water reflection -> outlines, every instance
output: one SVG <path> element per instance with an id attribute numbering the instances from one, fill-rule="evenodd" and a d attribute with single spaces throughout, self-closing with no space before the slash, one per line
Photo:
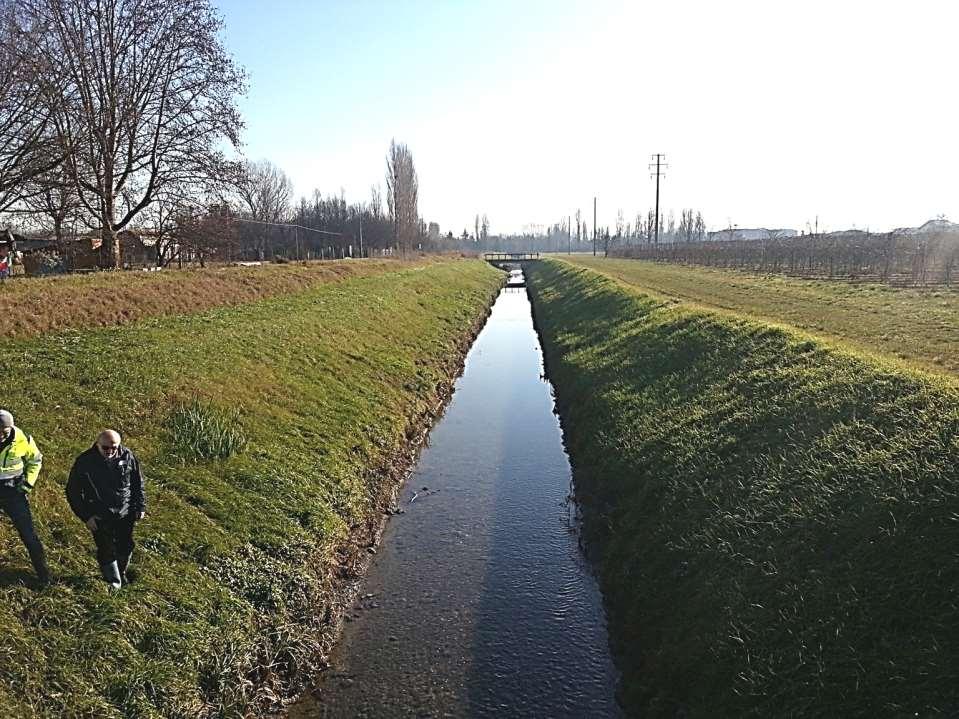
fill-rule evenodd
<path id="1" fill-rule="evenodd" d="M 542 358 L 524 289 L 504 289 L 469 355 L 453 399 L 399 500 L 405 513 L 392 519 L 362 591 L 363 596 L 345 629 L 333 666 L 318 689 L 319 700 L 302 704 L 291 714 L 302 717 L 616 717 L 615 673 L 609 654 L 600 594 L 570 530 L 566 501 L 571 477 L 549 384 L 542 379 Z"/>

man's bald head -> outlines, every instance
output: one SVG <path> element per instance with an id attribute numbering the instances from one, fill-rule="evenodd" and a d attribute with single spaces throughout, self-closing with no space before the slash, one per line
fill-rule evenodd
<path id="1" fill-rule="evenodd" d="M 97 437 L 96 445 L 101 455 L 107 458 L 115 457 L 119 450 L 121 442 L 121 437 L 119 433 L 111 429 L 105 429 Z"/>

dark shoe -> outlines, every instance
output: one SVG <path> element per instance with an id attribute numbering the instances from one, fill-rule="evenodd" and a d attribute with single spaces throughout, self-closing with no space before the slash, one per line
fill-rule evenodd
<path id="1" fill-rule="evenodd" d="M 41 587 L 46 587 L 52 582 L 45 558 L 45 552 L 40 544 L 31 551 L 29 551 L 31 562 Z"/>
<path id="2" fill-rule="evenodd" d="M 125 579 L 130 562 L 132 558 L 132 553 L 124 556 L 119 556 L 117 560 L 117 565 L 120 575 L 124 579 L 124 583 L 126 583 Z"/>
<path id="3" fill-rule="evenodd" d="M 105 563 L 100 564 L 101 571 L 103 578 L 109 585 L 111 589 L 119 590 L 122 586 L 120 573 L 116 561 Z"/>

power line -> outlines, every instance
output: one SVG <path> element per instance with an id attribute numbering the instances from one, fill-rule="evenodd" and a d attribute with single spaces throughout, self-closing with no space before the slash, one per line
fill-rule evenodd
<path id="1" fill-rule="evenodd" d="M 312 232 L 319 234 L 329 235 L 343 237 L 344 233 L 335 232 L 320 230 L 290 223 L 278 223 L 241 218 L 229 218 L 237 222 L 244 222 L 252 224 L 289 228 L 301 229 L 305 231 Z"/>
<path id="2" fill-rule="evenodd" d="M 660 206 L 660 178 L 666 175 L 661 171 L 669 166 L 662 161 L 665 160 L 665 154 L 657 153 L 651 156 L 651 162 L 648 168 L 652 171 L 655 165 L 655 171 L 651 173 L 650 177 L 656 177 L 656 183 L 655 220 L 655 244 L 658 244 L 660 221 L 659 204 Z"/>

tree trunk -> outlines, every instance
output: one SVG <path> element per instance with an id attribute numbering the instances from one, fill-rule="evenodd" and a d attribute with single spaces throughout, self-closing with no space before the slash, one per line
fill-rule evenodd
<path id="1" fill-rule="evenodd" d="M 65 245 L 63 235 L 63 219 L 58 215 L 53 218 L 54 224 L 54 235 L 57 251 L 62 258 L 65 254 Z"/>
<path id="2" fill-rule="evenodd" d="M 121 265 L 121 256 L 119 239 L 110 222 L 103 221 L 101 229 L 101 258 L 104 268 L 120 269 Z"/>

